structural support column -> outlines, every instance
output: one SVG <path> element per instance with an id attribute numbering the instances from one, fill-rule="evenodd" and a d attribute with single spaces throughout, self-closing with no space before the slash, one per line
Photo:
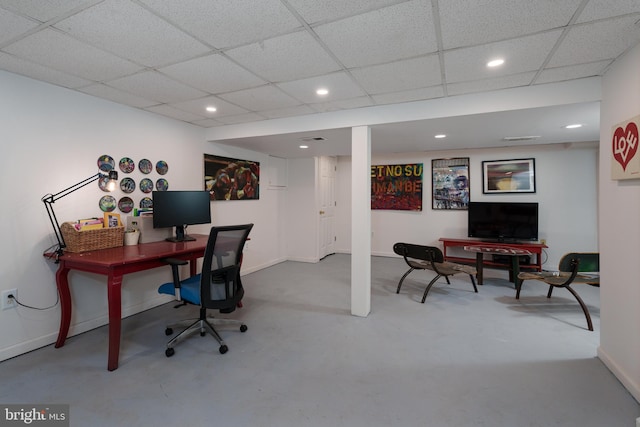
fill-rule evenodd
<path id="1" fill-rule="evenodd" d="M 355 316 L 367 317 L 370 312 L 371 306 L 371 164 L 371 135 L 369 126 L 352 127 L 352 203 L 351 208 L 352 212 L 351 223 L 352 234 L 351 239 L 352 244 L 351 253 L 351 313 Z"/>

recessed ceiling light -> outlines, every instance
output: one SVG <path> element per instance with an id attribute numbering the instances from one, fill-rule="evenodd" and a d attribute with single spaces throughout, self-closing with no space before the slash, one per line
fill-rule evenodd
<path id="1" fill-rule="evenodd" d="M 306 149 L 310 147 L 307 145 L 300 145 L 299 148 L 304 149 Z"/>
<path id="2" fill-rule="evenodd" d="M 504 59 L 496 59 L 491 61 L 490 60 L 487 64 L 487 67 L 496 67 L 504 64 Z"/>
<path id="3" fill-rule="evenodd" d="M 217 108 L 213 106 L 207 106 L 206 109 L 207 112 L 216 112 L 217 110 Z"/>
<path id="4" fill-rule="evenodd" d="M 324 96 L 328 94 L 329 93 L 328 89 L 324 88 L 321 88 L 316 91 L 317 95 Z"/>
<path id="5" fill-rule="evenodd" d="M 582 124 L 573 124 L 565 126 L 566 129 L 573 129 L 582 127 Z"/>
<path id="6" fill-rule="evenodd" d="M 441 138 L 445 138 L 446 136 L 446 134 L 438 134 L 434 136 L 434 138 L 441 139 Z"/>

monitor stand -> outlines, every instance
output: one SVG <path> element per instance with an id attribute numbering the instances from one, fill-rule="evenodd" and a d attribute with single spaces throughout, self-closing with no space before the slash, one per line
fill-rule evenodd
<path id="1" fill-rule="evenodd" d="M 176 226 L 176 233 L 175 237 L 170 237 L 166 239 L 167 241 L 174 242 L 176 242 L 195 241 L 196 239 L 192 237 L 185 234 L 185 230 L 186 226 Z"/>

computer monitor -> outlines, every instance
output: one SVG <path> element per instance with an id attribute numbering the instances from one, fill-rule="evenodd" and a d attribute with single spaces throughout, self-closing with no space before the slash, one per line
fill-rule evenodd
<path id="1" fill-rule="evenodd" d="M 175 227 L 175 236 L 165 239 L 174 242 L 190 241 L 196 239 L 185 234 L 185 230 L 188 225 L 201 224 L 206 224 L 211 222 L 210 196 L 208 191 L 153 191 L 152 195 L 153 199 L 153 228 L 160 228 Z"/>

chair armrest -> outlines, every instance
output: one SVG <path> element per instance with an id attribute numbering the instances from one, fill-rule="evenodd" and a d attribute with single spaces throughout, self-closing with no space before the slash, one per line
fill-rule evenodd
<path id="1" fill-rule="evenodd" d="M 172 266 L 187 265 L 188 263 L 188 261 L 180 259 L 174 258 L 165 258 L 160 261 L 162 261 Z"/>
<path id="2" fill-rule="evenodd" d="M 175 300 L 182 301 L 180 292 L 181 284 L 178 267 L 183 265 L 187 265 L 188 261 L 180 259 L 174 258 L 165 258 L 161 260 L 171 266 L 172 272 L 173 282 L 175 290 Z"/>

